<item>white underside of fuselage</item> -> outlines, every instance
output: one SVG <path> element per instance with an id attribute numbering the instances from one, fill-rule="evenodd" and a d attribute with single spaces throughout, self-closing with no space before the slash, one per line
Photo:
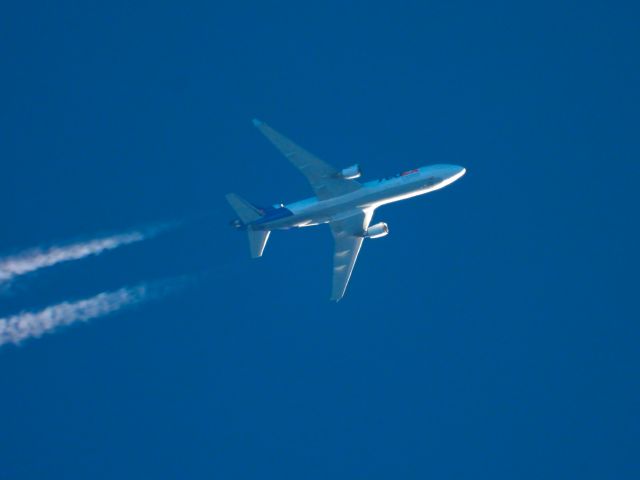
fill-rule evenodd
<path id="1" fill-rule="evenodd" d="M 403 200 L 428 193 L 443 188 L 458 179 L 465 173 L 464 169 L 454 174 L 441 172 L 431 167 L 427 167 L 414 174 L 375 181 L 363 184 L 362 188 L 345 195 L 320 201 L 316 197 L 286 205 L 293 215 L 275 220 L 261 225 L 261 229 L 272 230 L 312 226 L 345 218 L 365 210 L 374 210 L 383 205 Z"/>

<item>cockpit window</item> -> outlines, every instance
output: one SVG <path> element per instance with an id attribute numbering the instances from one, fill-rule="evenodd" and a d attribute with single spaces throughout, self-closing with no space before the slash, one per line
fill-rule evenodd
<path id="1" fill-rule="evenodd" d="M 426 186 L 429 186 L 434 185 L 440 182 L 441 180 L 441 179 L 435 176 L 431 176 L 426 179 Z"/>

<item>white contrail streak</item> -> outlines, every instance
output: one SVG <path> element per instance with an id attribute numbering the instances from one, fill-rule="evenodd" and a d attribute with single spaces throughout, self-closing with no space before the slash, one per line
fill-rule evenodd
<path id="1" fill-rule="evenodd" d="M 35 248 L 10 256 L 0 257 L 0 283 L 9 282 L 16 277 L 64 262 L 81 259 L 88 256 L 97 255 L 108 250 L 112 250 L 121 246 L 142 241 L 152 237 L 172 226 L 171 224 L 145 228 L 114 235 L 99 237 L 91 240 L 44 248 Z"/>
<path id="2" fill-rule="evenodd" d="M 90 298 L 73 302 L 65 302 L 50 306 L 40 311 L 34 312 L 22 312 L 18 314 L 0 319 L 0 346 L 9 343 L 17 344 L 26 339 L 40 336 L 61 326 L 69 325 L 76 322 L 85 321 L 110 314 L 127 307 L 130 307 L 163 295 L 168 291 L 175 288 L 185 282 L 178 280 L 149 284 L 143 284 L 132 287 L 126 287 L 110 292 L 104 292 Z"/>

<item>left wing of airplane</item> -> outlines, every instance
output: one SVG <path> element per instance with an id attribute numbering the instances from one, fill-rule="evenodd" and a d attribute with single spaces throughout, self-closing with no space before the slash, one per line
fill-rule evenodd
<path id="1" fill-rule="evenodd" d="M 253 123 L 265 136 L 308 180 L 316 196 L 321 200 L 343 195 L 359 189 L 361 186 L 358 182 L 341 177 L 341 172 L 296 144 L 261 121 L 254 119 Z"/>
<path id="2" fill-rule="evenodd" d="M 338 220 L 331 221 L 330 226 L 334 237 L 335 245 L 333 268 L 333 282 L 331 300 L 339 301 L 344 295 L 364 239 L 364 232 L 366 232 L 373 215 L 373 209 L 368 209 L 363 211 L 359 211 L 348 217 Z"/>

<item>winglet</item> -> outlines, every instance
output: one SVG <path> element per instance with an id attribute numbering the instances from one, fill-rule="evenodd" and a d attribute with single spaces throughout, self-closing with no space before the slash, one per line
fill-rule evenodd
<path id="1" fill-rule="evenodd" d="M 259 127 L 264 123 L 255 117 L 252 121 L 254 126 Z"/>

